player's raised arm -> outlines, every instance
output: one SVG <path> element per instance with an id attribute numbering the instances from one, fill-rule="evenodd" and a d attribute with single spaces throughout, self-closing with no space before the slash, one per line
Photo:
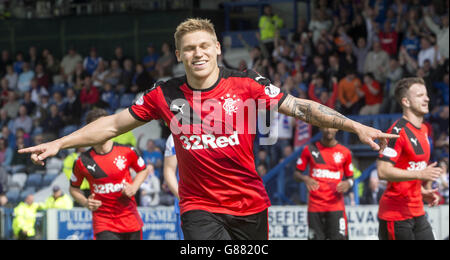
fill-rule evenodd
<path id="1" fill-rule="evenodd" d="M 56 155 L 60 150 L 65 149 L 90 146 L 104 142 L 116 136 L 131 130 L 146 123 L 135 119 L 127 109 L 119 113 L 104 117 L 94 121 L 80 129 L 68 135 L 50 142 L 35 146 L 19 150 L 18 153 L 31 153 L 31 159 L 35 164 L 44 165 L 44 160 L 49 157 Z"/>
<path id="2" fill-rule="evenodd" d="M 288 95 L 279 108 L 279 112 L 299 119 L 316 126 L 324 128 L 334 128 L 350 132 L 357 134 L 360 140 L 375 150 L 383 150 L 387 144 L 387 139 L 400 137 L 397 135 L 384 133 L 381 131 L 364 125 L 349 119 L 336 111 L 316 102 L 304 99 L 296 98 L 290 95 Z M 373 141 L 379 138 L 380 144 L 378 144 Z"/>

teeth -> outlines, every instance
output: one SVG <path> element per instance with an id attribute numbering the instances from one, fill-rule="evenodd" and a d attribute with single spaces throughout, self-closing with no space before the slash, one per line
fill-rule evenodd
<path id="1" fill-rule="evenodd" d="M 200 62 L 195 62 L 192 64 L 197 65 L 202 65 L 206 63 L 205 61 L 198 61 Z"/>

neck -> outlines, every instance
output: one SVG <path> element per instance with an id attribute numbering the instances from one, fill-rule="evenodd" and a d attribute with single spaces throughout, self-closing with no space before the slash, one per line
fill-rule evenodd
<path id="1" fill-rule="evenodd" d="M 201 78 L 186 74 L 188 84 L 194 89 L 200 90 L 207 89 L 214 85 L 218 79 L 219 77 L 220 71 L 219 67 L 216 67 L 207 77 Z"/>
<path id="2" fill-rule="evenodd" d="M 409 110 L 404 111 L 403 115 L 403 119 L 404 118 L 412 124 L 417 128 L 421 128 L 421 126 L 424 120 L 423 115 L 419 115 L 408 109 Z"/>
<path id="3" fill-rule="evenodd" d="M 332 139 L 330 140 L 322 138 L 321 140 L 321 144 L 324 146 L 328 147 L 332 147 L 336 145 L 338 144 L 336 143 L 338 143 L 336 139 Z"/>
<path id="4" fill-rule="evenodd" d="M 109 140 L 105 142 L 100 144 L 94 145 L 93 148 L 97 154 L 104 154 L 109 153 L 112 149 L 113 145 L 113 141 L 111 140 Z"/>

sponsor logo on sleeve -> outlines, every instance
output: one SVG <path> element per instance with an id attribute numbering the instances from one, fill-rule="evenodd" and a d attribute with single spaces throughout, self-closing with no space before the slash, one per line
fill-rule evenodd
<path id="1" fill-rule="evenodd" d="M 389 147 L 386 147 L 382 153 L 385 156 L 390 158 L 394 158 L 397 157 L 398 154 L 396 150 Z"/>

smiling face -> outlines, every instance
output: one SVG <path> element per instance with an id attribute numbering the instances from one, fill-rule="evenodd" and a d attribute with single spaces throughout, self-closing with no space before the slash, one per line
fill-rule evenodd
<path id="1" fill-rule="evenodd" d="M 221 54 L 220 44 L 217 40 L 215 36 L 208 32 L 203 30 L 190 32 L 181 37 L 179 44 L 179 47 L 176 51 L 177 61 L 183 62 L 188 79 L 193 77 L 197 80 L 204 80 L 212 76 L 214 72 L 218 70 L 217 60 L 217 56 Z"/>

